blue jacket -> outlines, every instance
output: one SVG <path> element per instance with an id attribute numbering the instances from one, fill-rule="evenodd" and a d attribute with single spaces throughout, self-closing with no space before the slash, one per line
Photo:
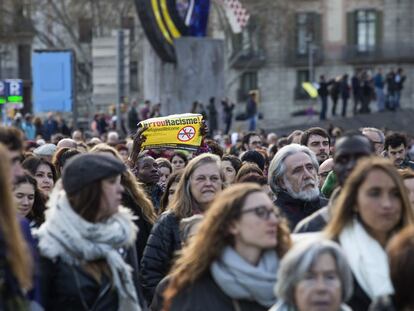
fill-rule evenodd
<path id="1" fill-rule="evenodd" d="M 36 130 L 35 126 L 31 123 L 23 122 L 22 124 L 22 128 L 27 139 L 30 140 L 34 140 L 36 137 Z"/>
<path id="2" fill-rule="evenodd" d="M 384 79 L 382 75 L 378 73 L 378 74 L 375 75 L 374 80 L 374 86 L 377 88 L 383 89 L 384 87 Z"/>

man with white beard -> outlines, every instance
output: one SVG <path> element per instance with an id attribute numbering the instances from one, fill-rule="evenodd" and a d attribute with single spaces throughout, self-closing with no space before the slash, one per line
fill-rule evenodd
<path id="1" fill-rule="evenodd" d="M 277 198 L 275 203 L 280 209 L 283 215 L 288 219 L 290 228 L 293 229 L 299 221 L 310 215 L 327 204 L 327 200 L 320 196 L 318 174 L 318 161 L 315 154 L 308 147 L 296 144 L 290 144 L 279 150 L 273 159 L 269 167 L 268 178 L 269 184 Z"/>

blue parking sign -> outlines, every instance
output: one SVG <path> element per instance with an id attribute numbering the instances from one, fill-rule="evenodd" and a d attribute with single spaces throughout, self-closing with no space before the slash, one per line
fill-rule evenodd
<path id="1" fill-rule="evenodd" d="M 23 81 L 20 79 L 8 79 L 4 81 L 5 83 L 6 88 L 7 102 L 14 103 L 22 103 L 23 101 Z"/>

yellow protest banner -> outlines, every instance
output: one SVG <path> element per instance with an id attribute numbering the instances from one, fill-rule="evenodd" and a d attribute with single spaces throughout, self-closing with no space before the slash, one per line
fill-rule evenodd
<path id="1" fill-rule="evenodd" d="M 170 148 L 179 149 L 196 150 L 201 144 L 202 140 L 202 136 L 200 132 L 200 129 L 203 119 L 201 114 L 177 114 L 163 117 L 147 119 L 139 123 L 138 126 L 144 126 L 148 128 L 143 134 L 146 138 L 146 141 L 142 144 L 142 148 L 147 149 L 161 149 Z"/>

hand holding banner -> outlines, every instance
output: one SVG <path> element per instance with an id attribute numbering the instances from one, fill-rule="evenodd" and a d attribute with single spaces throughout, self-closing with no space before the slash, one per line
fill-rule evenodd
<path id="1" fill-rule="evenodd" d="M 164 117 L 154 118 L 148 119 L 143 121 L 138 124 L 139 127 L 148 127 L 145 131 L 145 140 L 142 144 L 142 149 L 160 149 L 171 148 L 176 149 L 197 150 L 202 141 L 202 134 L 200 133 L 200 129 L 202 122 L 202 114 L 178 114 Z"/>

